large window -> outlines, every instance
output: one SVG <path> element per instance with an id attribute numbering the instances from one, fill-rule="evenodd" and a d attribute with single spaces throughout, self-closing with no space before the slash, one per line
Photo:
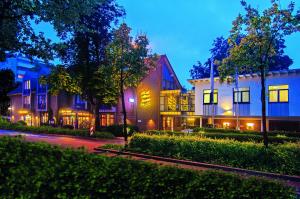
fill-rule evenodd
<path id="1" fill-rule="evenodd" d="M 30 105 L 31 103 L 31 96 L 24 96 L 24 105 Z"/>
<path id="2" fill-rule="evenodd" d="M 270 86 L 268 87 L 269 93 L 269 103 L 281 103 L 288 102 L 289 100 L 289 86 L 287 85 L 278 85 L 274 86 Z"/>
<path id="3" fill-rule="evenodd" d="M 24 88 L 25 90 L 29 90 L 31 87 L 30 80 L 28 80 L 24 82 Z"/>
<path id="4" fill-rule="evenodd" d="M 114 114 L 101 114 L 101 126 L 109 126 L 114 125 Z"/>
<path id="5" fill-rule="evenodd" d="M 46 108 L 46 95 L 38 95 L 38 109 L 41 110 L 45 110 Z"/>
<path id="6" fill-rule="evenodd" d="M 234 88 L 233 93 L 234 103 L 250 103 L 250 92 L 249 88 Z"/>
<path id="7" fill-rule="evenodd" d="M 203 90 L 203 104 L 213 104 L 211 103 L 217 104 L 218 102 L 218 90 L 216 89 L 214 90 L 213 99 L 212 101 L 211 96 L 211 90 L 207 89 L 205 90 Z"/>

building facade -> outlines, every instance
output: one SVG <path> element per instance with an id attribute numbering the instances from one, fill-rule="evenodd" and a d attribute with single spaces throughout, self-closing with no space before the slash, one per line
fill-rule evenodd
<path id="1" fill-rule="evenodd" d="M 182 124 L 193 125 L 194 119 L 194 92 L 183 92 L 182 87 L 166 55 L 161 55 L 158 60 L 155 66 L 149 73 L 140 83 L 136 88 L 128 88 L 125 92 L 125 99 L 128 124 L 137 125 L 140 130 L 155 129 L 178 130 L 182 128 Z M 91 106 L 78 95 L 70 95 L 63 92 L 56 96 L 49 95 L 48 86 L 39 84 L 39 78 L 43 75 L 49 74 L 50 70 L 46 70 L 42 67 L 35 67 L 23 75 L 20 86 L 9 94 L 11 99 L 11 120 L 15 122 L 21 120 L 25 121 L 28 125 L 37 126 L 45 124 L 54 124 L 62 126 L 67 125 L 76 128 L 89 128 L 94 122 Z M 108 126 L 116 124 L 122 124 L 123 118 L 121 104 L 121 99 L 118 104 L 112 107 L 102 106 L 99 111 L 100 123 L 101 126 Z"/>
<path id="2" fill-rule="evenodd" d="M 219 78 L 214 78 L 214 93 L 212 98 L 211 91 L 211 87 L 210 78 L 206 78 L 188 81 L 195 87 L 195 114 L 200 120 L 200 126 L 214 123 L 217 127 L 226 128 L 234 128 L 238 127 L 243 130 L 261 130 L 261 89 L 260 78 L 258 74 L 252 74 L 250 75 L 240 75 L 238 79 L 238 87 L 234 84 L 220 83 Z M 300 70 L 295 68 L 294 70 L 277 71 L 267 73 L 266 86 L 267 123 L 267 130 L 283 130 L 300 131 L 300 108 L 299 104 L 300 100 Z"/>

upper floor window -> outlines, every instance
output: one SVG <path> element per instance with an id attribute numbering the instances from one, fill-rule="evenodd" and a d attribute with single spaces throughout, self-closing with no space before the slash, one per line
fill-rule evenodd
<path id="1" fill-rule="evenodd" d="M 38 87 L 38 92 L 41 93 L 45 93 L 47 88 L 48 87 L 44 84 L 40 84 L 39 82 Z"/>
<path id="2" fill-rule="evenodd" d="M 203 104 L 213 104 L 211 103 L 217 104 L 218 102 L 218 90 L 216 89 L 214 90 L 213 99 L 211 99 L 211 90 L 209 89 L 205 89 L 207 90 L 203 90 Z"/>
<path id="3" fill-rule="evenodd" d="M 234 102 L 235 103 L 250 103 L 250 89 L 248 88 L 234 88 L 233 92 Z"/>
<path id="4" fill-rule="evenodd" d="M 268 87 L 269 93 L 269 102 L 271 103 L 275 103 L 288 102 L 289 100 L 289 86 L 287 85 L 277 85 L 275 86 L 270 86 Z"/>
<path id="5" fill-rule="evenodd" d="M 31 103 L 31 96 L 24 96 L 24 105 L 30 105 Z"/>
<path id="6" fill-rule="evenodd" d="M 46 109 L 46 95 L 38 95 L 38 109 L 44 109 L 42 110 Z"/>
<path id="7" fill-rule="evenodd" d="M 24 80 L 24 89 L 26 90 L 30 90 L 31 87 L 30 80 L 26 80 L 25 82 Z"/>

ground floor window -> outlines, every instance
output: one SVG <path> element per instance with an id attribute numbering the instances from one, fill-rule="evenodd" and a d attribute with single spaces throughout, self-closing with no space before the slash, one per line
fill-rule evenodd
<path id="1" fill-rule="evenodd" d="M 112 113 L 108 113 L 110 114 L 101 114 L 100 117 L 101 121 L 100 122 L 101 126 L 109 126 L 114 125 L 115 121 L 115 115 Z"/>
<path id="2" fill-rule="evenodd" d="M 40 114 L 40 123 L 43 124 L 48 124 L 49 119 L 48 116 L 48 112 L 44 112 Z"/>
<path id="3" fill-rule="evenodd" d="M 86 129 L 90 127 L 90 118 L 86 116 L 87 117 L 80 117 L 79 115 L 78 120 L 78 128 L 82 128 Z"/>
<path id="4" fill-rule="evenodd" d="M 27 125 L 28 126 L 32 126 L 33 125 L 32 116 L 30 115 L 25 115 L 23 116 L 23 120 Z"/>
<path id="5" fill-rule="evenodd" d="M 174 118 L 172 117 L 163 117 L 163 129 L 166 130 L 173 130 L 174 124 Z"/>

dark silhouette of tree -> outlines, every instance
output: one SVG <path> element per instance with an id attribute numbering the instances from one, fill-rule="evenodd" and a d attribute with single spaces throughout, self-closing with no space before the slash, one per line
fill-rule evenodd
<path id="1" fill-rule="evenodd" d="M 17 87 L 17 83 L 15 81 L 15 76 L 12 70 L 8 69 L 4 69 L 0 70 L 0 115 L 8 115 L 8 109 L 10 105 L 10 98 L 7 96 L 9 92 L 13 90 Z"/>

